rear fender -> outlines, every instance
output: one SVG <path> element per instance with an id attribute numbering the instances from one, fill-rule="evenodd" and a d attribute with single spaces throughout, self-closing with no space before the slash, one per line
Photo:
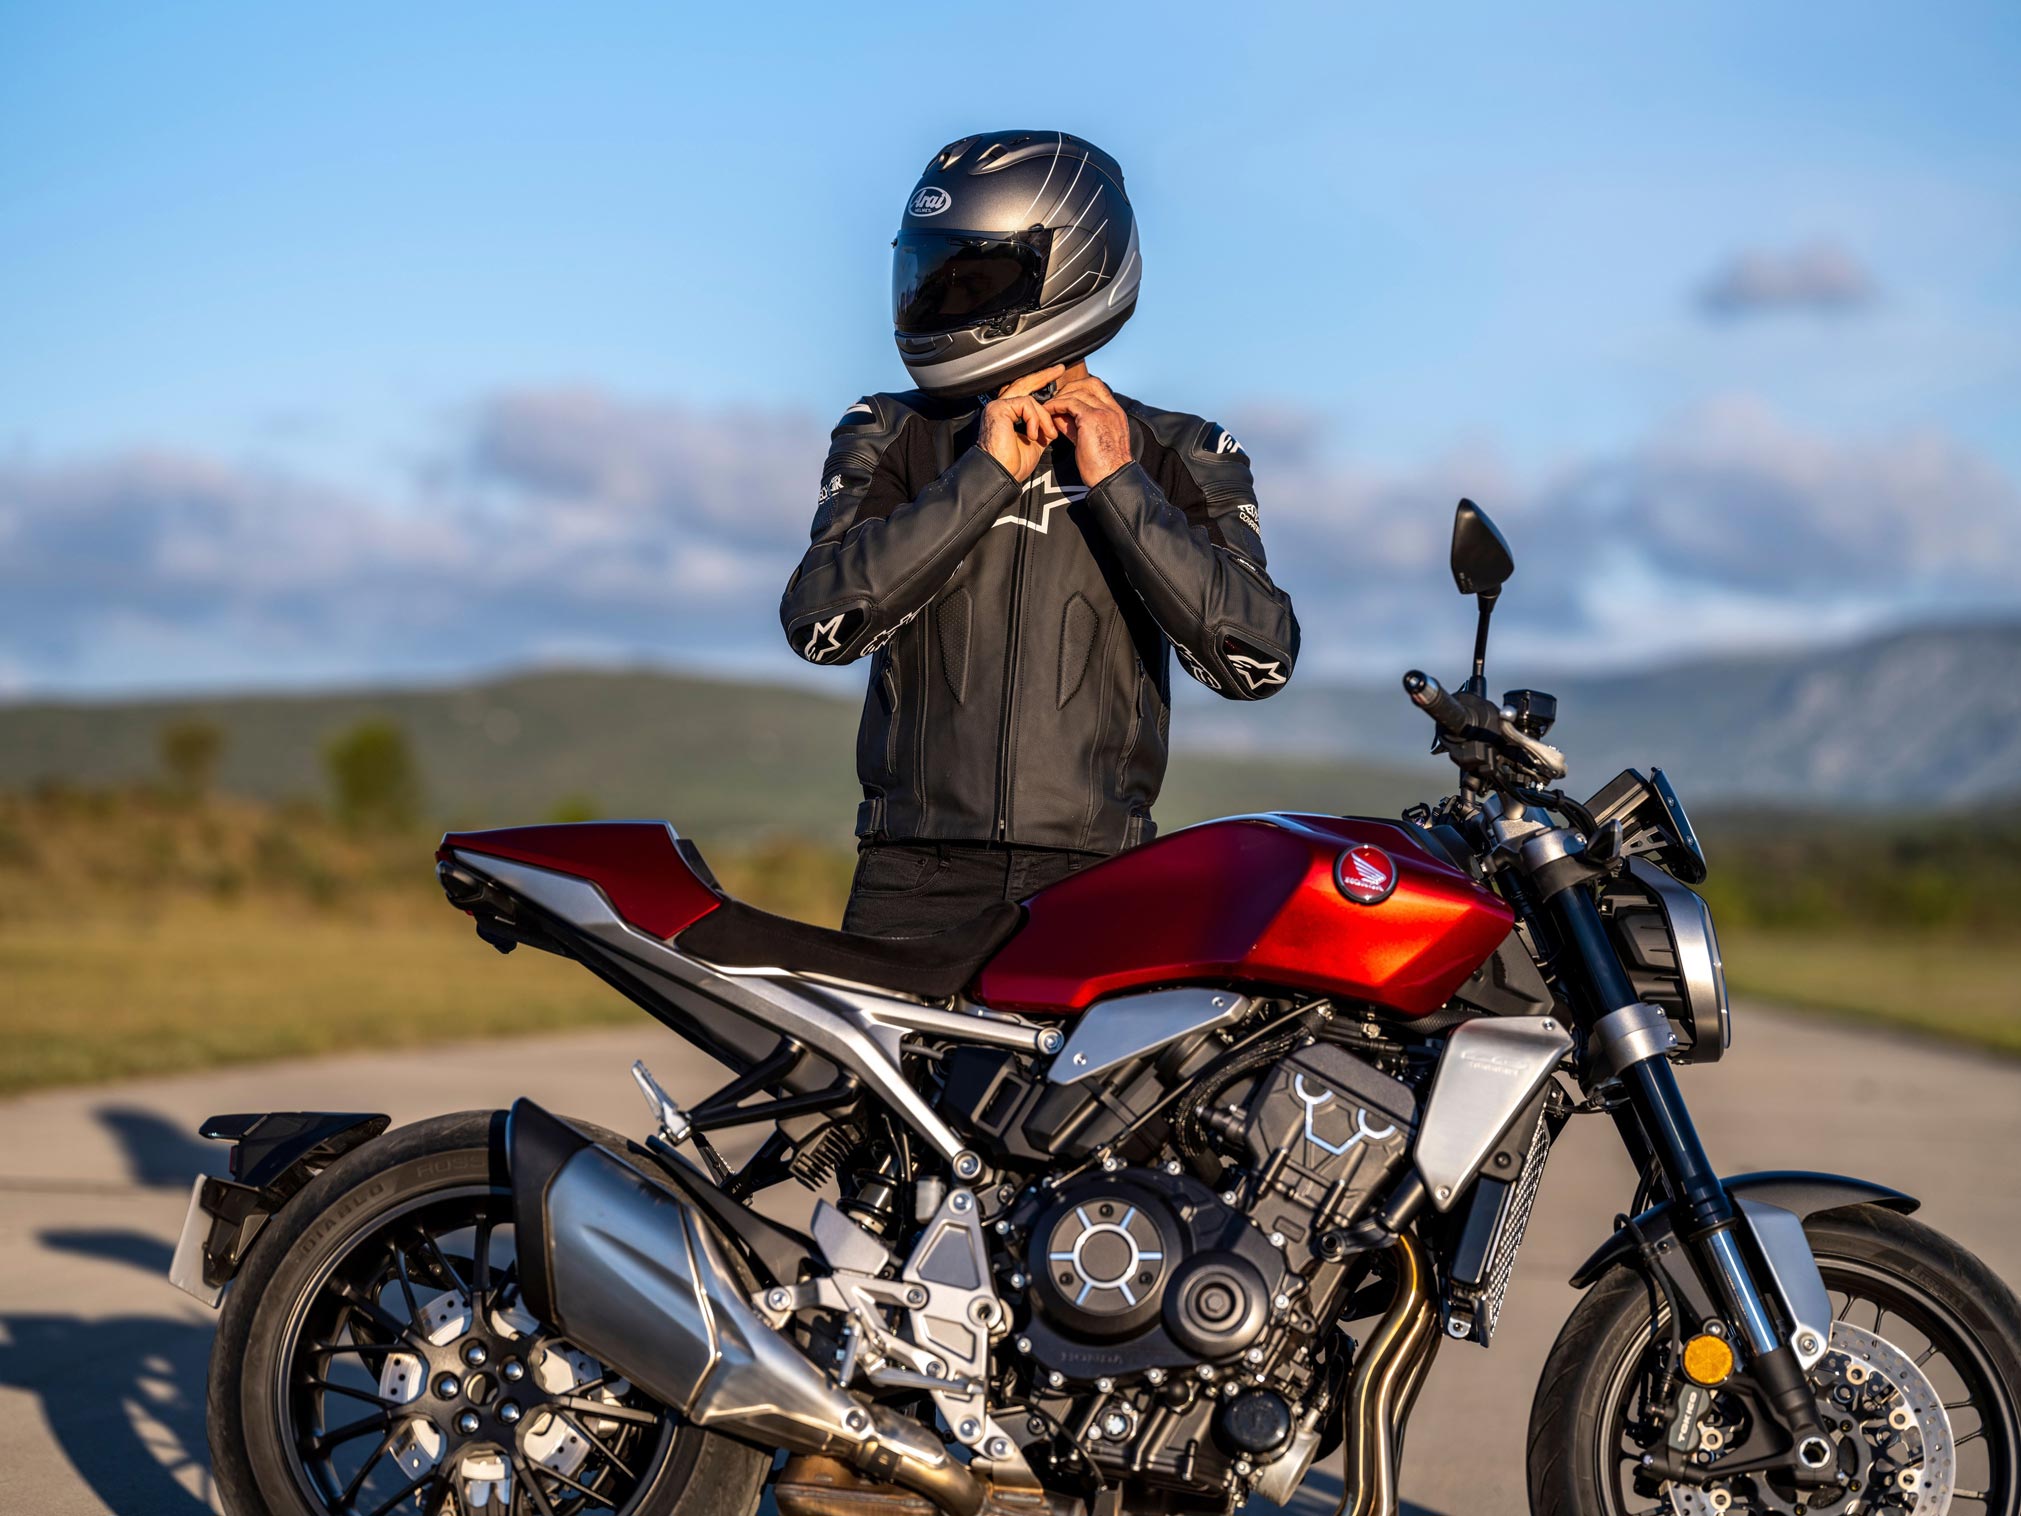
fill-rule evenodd
<path id="1" fill-rule="evenodd" d="M 265 1222 L 329 1163 L 384 1132 L 391 1121 L 386 1114 L 318 1112 L 271 1112 L 211 1116 L 199 1128 L 200 1137 L 230 1143 L 229 1179 L 201 1176 L 194 1182 L 190 1207 L 170 1271 L 171 1280 L 200 1299 L 216 1300 L 239 1272 Z"/>

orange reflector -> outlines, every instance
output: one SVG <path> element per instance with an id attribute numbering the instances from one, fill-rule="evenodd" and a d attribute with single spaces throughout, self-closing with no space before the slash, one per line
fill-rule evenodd
<path id="1" fill-rule="evenodd" d="M 1723 1338 L 1709 1334 L 1700 1334 L 1690 1339 L 1685 1345 L 1683 1353 L 1683 1369 L 1688 1378 L 1701 1386 L 1714 1387 L 1724 1382 L 1733 1372 L 1735 1361 L 1733 1350 Z"/>

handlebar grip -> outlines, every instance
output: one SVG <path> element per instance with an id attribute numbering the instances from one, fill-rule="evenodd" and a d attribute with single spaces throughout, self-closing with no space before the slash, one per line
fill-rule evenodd
<path id="1" fill-rule="evenodd" d="M 1465 707 L 1442 688 L 1433 677 L 1413 669 L 1402 678 L 1403 688 L 1410 699 L 1430 716 L 1445 731 L 1456 736 L 1463 734 L 1469 725 Z"/>

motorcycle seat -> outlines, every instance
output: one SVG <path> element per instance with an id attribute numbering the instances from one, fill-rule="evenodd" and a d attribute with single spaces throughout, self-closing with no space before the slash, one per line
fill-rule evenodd
<path id="1" fill-rule="evenodd" d="M 1008 902 L 996 904 L 967 922 L 931 935 L 906 938 L 884 938 L 825 928 L 763 911 L 733 899 L 727 899 L 673 938 L 675 949 L 719 968 L 773 968 L 882 988 L 928 1000 L 956 996 L 1024 923 L 1023 908 Z"/>

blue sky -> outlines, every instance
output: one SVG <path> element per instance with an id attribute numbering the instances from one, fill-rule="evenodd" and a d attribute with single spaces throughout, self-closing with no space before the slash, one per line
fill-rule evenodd
<path id="1" fill-rule="evenodd" d="M 1291 8 L 1101 7 L 1020 15 L 984 7 L 45 6 L 0 8 L 0 688 L 59 690 L 420 675 L 535 657 L 668 658 L 788 675 L 771 612 L 813 502 L 823 427 L 860 391 L 904 385 L 886 326 L 888 242 L 905 192 L 933 148 L 983 126 L 1065 126 L 1122 160 L 1144 232 L 1140 314 L 1095 366 L 1130 394 L 1228 419 L 1256 455 L 1266 527 L 1323 669 L 1372 672 L 1460 611 L 1429 599 L 1452 494 L 1470 488 L 1553 563 L 1526 609 L 1512 587 L 1510 635 L 1542 657 L 1599 662 L 1816 635 L 2021 603 L 2021 13 L 2010 6 Z M 545 446 L 572 460 L 567 489 L 527 457 Z M 1327 606 L 1355 604 L 1356 636 L 1328 630 Z"/>

